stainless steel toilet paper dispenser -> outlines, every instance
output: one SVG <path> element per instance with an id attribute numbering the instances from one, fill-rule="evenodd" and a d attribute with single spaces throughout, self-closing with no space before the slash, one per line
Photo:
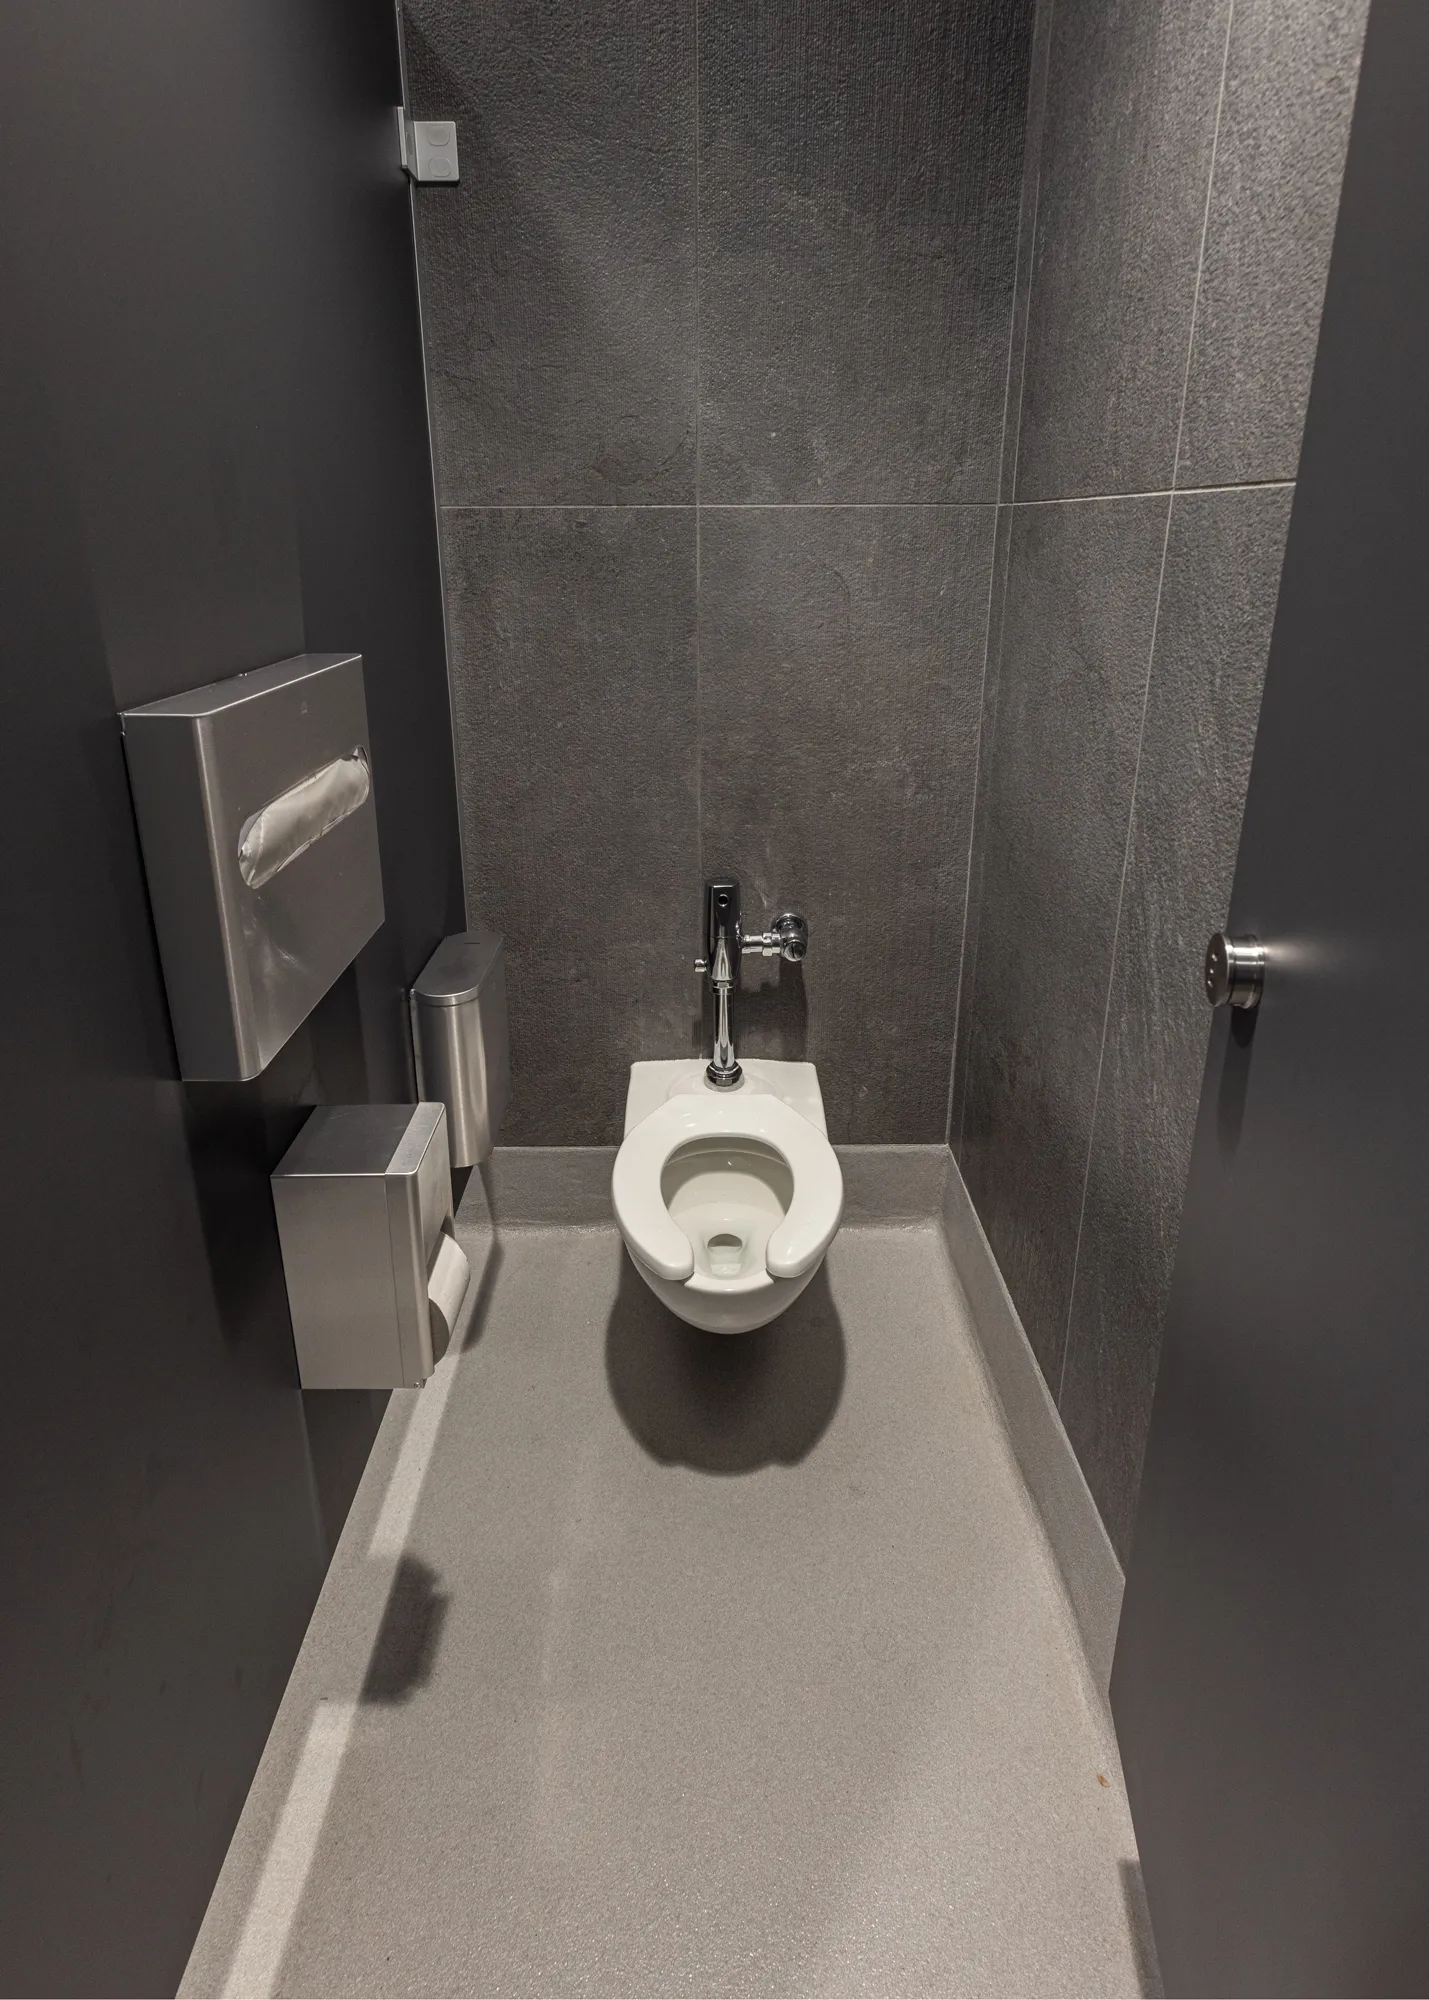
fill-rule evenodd
<path id="1" fill-rule="evenodd" d="M 421 1384 L 445 1353 L 470 1281 L 469 1264 L 453 1233 L 452 1196 L 444 1107 L 440 1104 L 318 1107 L 271 1176 L 300 1376 L 304 1389 L 385 1388 Z"/>
<path id="2" fill-rule="evenodd" d="M 259 1074 L 382 923 L 384 910 L 361 656 L 354 654 L 303 655 L 122 712 L 125 749 L 181 1074 L 188 1080 L 245 1081 Z"/>
<path id="3" fill-rule="evenodd" d="M 413 1038 L 419 1096 L 446 1104 L 453 1167 L 471 1167 L 488 1158 L 508 1103 L 510 1086 L 509 1035 L 503 938 L 481 925 L 445 939 L 427 963 L 411 991 Z"/>

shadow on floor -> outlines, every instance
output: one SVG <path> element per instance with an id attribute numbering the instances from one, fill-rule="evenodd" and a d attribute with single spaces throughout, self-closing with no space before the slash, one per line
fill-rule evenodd
<path id="1" fill-rule="evenodd" d="M 440 1579 L 426 1564 L 407 1554 L 399 1560 L 363 1683 L 361 1700 L 378 1705 L 399 1705 L 430 1682 L 449 1600 L 437 1587 Z"/>
<path id="2" fill-rule="evenodd" d="M 740 1336 L 719 1335 L 691 1327 L 671 1314 L 642 1281 L 626 1255 L 607 1330 L 605 1366 L 613 1401 L 632 1435 L 657 1462 L 718 1474 L 738 1474 L 802 1460 L 823 1435 L 838 1408 L 846 1371 L 845 1337 L 823 1267 L 783 1315 L 766 1327 Z"/>
<path id="3" fill-rule="evenodd" d="M 469 1312 L 458 1316 L 455 1340 L 457 1351 L 463 1353 L 475 1347 L 484 1333 L 497 1281 L 504 1258 L 503 1246 L 492 1234 L 485 1246 L 485 1262 L 474 1281 L 475 1291 Z M 472 1254 L 469 1242 L 468 1253 Z"/>
<path id="4" fill-rule="evenodd" d="M 1122 1860 L 1119 1864 L 1122 1891 L 1137 1967 L 1139 1988 L 1142 1995 L 1158 2000 L 1164 1992 L 1140 1865 L 1136 1861 Z"/>

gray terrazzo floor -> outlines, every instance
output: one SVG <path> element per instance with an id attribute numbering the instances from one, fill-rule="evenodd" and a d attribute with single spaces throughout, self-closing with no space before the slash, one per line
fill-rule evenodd
<path id="1" fill-rule="evenodd" d="M 466 1343 L 425 1389 L 395 1397 L 181 1990 L 308 1995 L 1135 1994 L 1155 1984 L 1141 1936 L 1135 1852 L 1115 1756 L 1041 1532 L 1022 1486 L 938 1230 L 932 1227 L 845 1229 L 809 1291 L 765 1332 L 725 1342 L 672 1321 L 639 1281 L 611 1229 L 516 1229 L 494 1246 Z"/>

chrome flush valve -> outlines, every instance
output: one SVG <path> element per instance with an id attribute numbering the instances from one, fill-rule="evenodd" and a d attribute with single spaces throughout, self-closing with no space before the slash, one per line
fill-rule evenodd
<path id="1" fill-rule="evenodd" d="M 807 955 L 809 934 L 807 920 L 797 913 L 787 912 L 775 918 L 772 927 L 766 931 L 741 940 L 742 953 L 757 953 L 765 958 L 780 957 L 791 963 L 801 962 Z"/>
<path id="2" fill-rule="evenodd" d="M 765 958 L 781 957 L 791 963 L 799 963 L 808 955 L 808 922 L 798 913 L 786 912 L 775 918 L 769 930 L 747 937 L 743 934 L 740 915 L 740 884 L 732 879 L 708 881 L 705 886 L 705 955 L 694 960 L 695 971 L 709 974 L 715 995 L 715 1047 L 705 1073 L 711 1086 L 721 1089 L 735 1088 L 742 1080 L 742 1070 L 734 1054 L 730 1016 L 730 996 L 736 981 L 739 963 L 745 953 L 756 953 Z"/>

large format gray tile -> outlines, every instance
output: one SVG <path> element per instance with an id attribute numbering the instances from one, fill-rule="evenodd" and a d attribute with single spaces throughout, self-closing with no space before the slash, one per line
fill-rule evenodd
<path id="1" fill-rule="evenodd" d="M 603 1145 L 620 1139 L 629 1062 L 689 1050 L 698 1006 L 689 971 L 691 916 L 700 878 L 696 824 L 695 524 L 692 510 L 515 510 L 448 511 L 443 522 L 468 907 L 508 937 L 513 1103 L 501 1136 L 510 1144 Z"/>
<path id="2" fill-rule="evenodd" d="M 1115 1753 L 1091 1702 L 1067 1609 L 982 1373 L 974 1337 L 935 1228 L 844 1231 L 810 1290 L 772 1327 L 732 1342 L 676 1323 L 637 1278 L 614 1231 L 531 1231 L 502 1241 L 480 1334 L 418 1395 L 400 1391 L 378 1453 L 386 1492 L 363 1489 L 186 1978 L 185 1993 L 641 1995 L 1114 1995 L 1140 1992 L 1150 1966 L 1126 1907 L 1136 1859 Z"/>
<path id="3" fill-rule="evenodd" d="M 1057 0 L 1052 27 L 1051 76 L 1045 122 L 1017 487 L 1018 499 L 1161 490 L 1171 485 L 1230 0 Z"/>
<path id="4" fill-rule="evenodd" d="M 739 1046 L 749 1053 L 817 1061 L 832 1140 L 839 1143 L 938 1143 L 944 1134 L 971 812 L 994 509 L 871 508 L 707 509 L 701 516 L 700 660 L 702 845 L 705 873 L 728 869 L 741 879 L 750 920 L 794 906 L 810 918 L 812 949 L 803 968 L 751 959 L 738 1012 Z"/>
<path id="5" fill-rule="evenodd" d="M 705 501 L 925 501 L 994 499 L 1014 276 L 1032 0 L 914 0 L 881 9 L 864 0 L 726 0 L 700 11 L 700 495 Z"/>
<path id="6" fill-rule="evenodd" d="M 962 1146 L 962 1171 L 1031 1343 L 1055 1393 L 1058 1386 L 1168 502 L 1142 499 L 1017 508 L 1014 521 L 1009 592 L 1003 632 L 996 735 L 987 777 L 989 811 L 975 986 L 971 995 Z"/>
<path id="7" fill-rule="evenodd" d="M 1369 0 L 1318 0 L 1315 6 L 1286 5 L 1284 0 L 1237 0 L 1232 29 L 1178 478 L 1182 487 L 1294 478 L 1296 472 Z"/>
<path id="8" fill-rule="evenodd" d="M 1129 1554 L 1140 1473 L 1210 1023 L 1199 979 L 1206 937 L 1225 921 L 1290 507 L 1289 489 L 1259 489 L 1179 497 L 1174 506 L 1090 1166 L 1061 1399 L 1062 1416 L 1119 1554 Z"/>
<path id="9" fill-rule="evenodd" d="M 594 0 L 575 9 L 518 5 L 516 1 L 405 0 L 415 114 L 457 119 L 462 178 L 455 188 L 423 187 L 415 199 L 439 488 L 446 502 L 679 503 L 693 498 L 695 405 L 694 0 Z"/>

